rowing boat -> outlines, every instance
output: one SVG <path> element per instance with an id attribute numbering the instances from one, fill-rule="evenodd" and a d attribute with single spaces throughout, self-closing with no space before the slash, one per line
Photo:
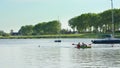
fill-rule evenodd
<path id="1" fill-rule="evenodd" d="M 83 46 L 79 46 L 81 47 L 74 47 L 79 49 L 82 48 L 84 49 L 85 48 L 91 48 L 91 46 L 85 46 L 87 47 Z"/>
<path id="2" fill-rule="evenodd" d="M 77 45 L 74 47 L 79 49 L 82 48 L 84 49 L 85 48 L 91 48 L 91 44 L 85 45 L 83 45 L 73 44 L 71 45 Z"/>

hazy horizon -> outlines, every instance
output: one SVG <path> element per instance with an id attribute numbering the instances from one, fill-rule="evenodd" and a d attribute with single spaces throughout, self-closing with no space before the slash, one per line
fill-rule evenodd
<path id="1" fill-rule="evenodd" d="M 12 28 L 15 32 L 19 30 L 21 26 L 28 25 L 34 25 L 41 22 L 46 22 L 54 20 L 58 20 L 59 19 L 62 24 L 62 28 L 70 29 L 70 27 L 68 27 L 68 20 L 76 16 L 80 15 L 84 13 L 97 13 L 102 12 L 106 10 L 111 9 L 111 0 L 98 0 L 100 1 L 93 0 L 89 1 L 85 0 L 69 0 L 71 1 L 65 0 L 1 0 L 0 5 L 0 10 L 1 8 L 0 15 L 0 21 L 1 25 L 0 26 L 0 30 L 2 30 L 6 32 L 10 32 L 10 31 Z M 120 8 L 120 0 L 113 0 L 114 2 L 114 8 Z"/>

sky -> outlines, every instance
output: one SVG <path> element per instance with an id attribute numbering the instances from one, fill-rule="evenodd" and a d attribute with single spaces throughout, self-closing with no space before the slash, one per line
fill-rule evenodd
<path id="1" fill-rule="evenodd" d="M 42 22 L 46 22 L 54 20 L 59 20 L 61 22 L 62 26 L 62 28 L 69 29 L 71 28 L 68 25 L 68 20 L 69 20 L 74 17 L 77 16 L 78 16 L 84 13 L 98 13 L 102 12 L 111 8 L 111 0 L 0 0 L 0 30 L 4 30 L 2 31 L 7 32 L 9 33 L 11 29 L 15 31 L 16 32 L 22 27 L 20 26 L 31 25 L 36 25 L 38 23 Z M 113 0 L 114 4 L 114 8 L 120 8 L 120 0 Z"/>

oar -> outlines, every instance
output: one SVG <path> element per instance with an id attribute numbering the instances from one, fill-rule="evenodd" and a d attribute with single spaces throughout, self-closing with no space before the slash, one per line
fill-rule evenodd
<path id="1" fill-rule="evenodd" d="M 79 44 L 74 44 L 74 43 L 71 45 L 77 45 Z M 87 45 L 91 45 L 93 44 L 89 44 Z"/>
<path id="2" fill-rule="evenodd" d="M 78 45 L 76 44 L 72 43 L 74 44 L 71 45 Z"/>

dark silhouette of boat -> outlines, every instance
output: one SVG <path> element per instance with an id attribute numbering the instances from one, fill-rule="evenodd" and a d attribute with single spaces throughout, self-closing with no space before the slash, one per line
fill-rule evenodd
<path id="1" fill-rule="evenodd" d="M 105 38 L 103 39 L 92 40 L 91 42 L 95 44 L 120 44 L 120 39 L 114 38 L 113 38 L 111 34 L 105 34 L 107 35 L 103 35 L 101 36 Z"/>
<path id="2" fill-rule="evenodd" d="M 120 44 L 120 39 L 103 39 L 99 40 L 92 40 L 91 42 L 95 44 Z"/>
<path id="3" fill-rule="evenodd" d="M 53 42 L 61 42 L 61 40 L 56 40 Z"/>

